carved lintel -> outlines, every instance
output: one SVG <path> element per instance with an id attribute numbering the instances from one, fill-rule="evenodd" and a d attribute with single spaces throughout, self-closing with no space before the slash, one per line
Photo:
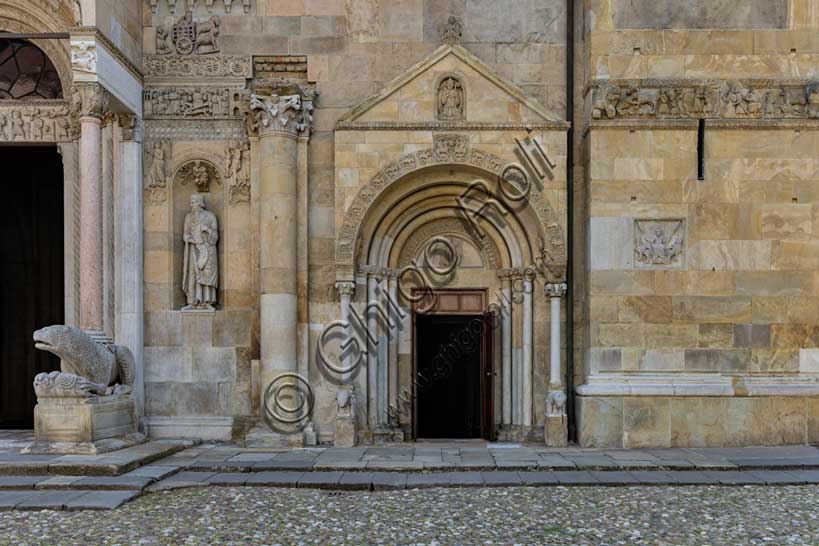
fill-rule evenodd
<path id="1" fill-rule="evenodd" d="M 73 86 L 73 101 L 74 107 L 80 117 L 93 117 L 101 120 L 107 111 L 110 98 L 108 91 L 100 84 L 93 82 L 76 82 Z"/>
<path id="2" fill-rule="evenodd" d="M 75 138 L 75 121 L 67 102 L 63 100 L 48 100 L 46 101 L 28 101 L 24 102 L 10 101 L 0 102 L 0 142 L 67 142 Z"/>

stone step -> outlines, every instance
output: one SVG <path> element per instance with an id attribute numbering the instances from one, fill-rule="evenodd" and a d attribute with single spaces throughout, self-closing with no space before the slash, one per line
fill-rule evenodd
<path id="1" fill-rule="evenodd" d="M 196 440 L 154 440 L 146 443 L 102 455 L 58 455 L 54 456 L 34 455 L 18 455 L 13 458 L 0 461 L 0 476 L 9 476 L 28 475 L 33 476 L 54 474 L 72 476 L 118 476 L 198 444 Z"/>

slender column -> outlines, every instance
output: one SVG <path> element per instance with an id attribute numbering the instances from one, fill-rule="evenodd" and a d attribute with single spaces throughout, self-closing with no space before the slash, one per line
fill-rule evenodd
<path id="1" fill-rule="evenodd" d="M 103 226 L 102 230 L 103 242 L 103 330 L 106 336 L 113 338 L 116 326 L 115 311 L 115 281 L 114 246 L 115 242 L 114 229 L 114 165 L 115 143 L 114 118 L 113 114 L 108 114 L 103 119 L 102 134 L 102 212 Z"/>
<path id="2" fill-rule="evenodd" d="M 118 115 L 118 121 L 120 128 L 120 171 L 116 204 L 117 215 L 116 238 L 116 267 L 118 274 L 116 337 L 117 343 L 129 347 L 136 363 L 134 394 L 139 408 L 143 408 L 144 393 L 143 372 L 143 212 L 142 141 L 139 119 L 132 115 Z"/>
<path id="3" fill-rule="evenodd" d="M 523 336 L 522 359 L 522 424 L 530 427 L 533 423 L 532 391 L 533 387 L 533 309 L 533 279 L 526 276 L 523 280 Z"/>
<path id="4" fill-rule="evenodd" d="M 378 424 L 378 354 L 379 346 L 368 346 L 367 361 L 367 380 L 368 422 L 373 429 Z M 376 272 L 368 272 L 367 279 L 367 297 L 365 307 L 365 317 L 367 321 L 368 339 L 368 345 L 370 339 L 378 340 L 377 301 L 377 288 L 378 280 Z"/>
<path id="5" fill-rule="evenodd" d="M 502 425 L 508 425 L 512 424 L 512 301 L 511 278 L 510 270 L 505 269 L 498 272 L 502 284 L 501 333 L 502 369 L 501 385 L 502 391 Z"/>
<path id="6" fill-rule="evenodd" d="M 377 292 L 377 297 L 379 313 L 386 319 L 386 325 L 383 321 L 378 327 L 379 341 L 377 353 L 378 367 L 377 390 L 377 424 L 382 428 L 388 426 L 388 414 L 387 410 L 388 398 L 388 372 L 392 334 L 390 313 L 388 312 L 389 306 L 389 270 L 383 269 L 380 273 L 380 277 Z"/>
<path id="7" fill-rule="evenodd" d="M 349 324 L 350 311 L 351 301 L 354 294 L 356 285 L 354 281 L 338 281 L 335 285 L 340 297 L 341 316 L 341 320 Z M 342 356 L 342 366 L 345 370 L 350 369 L 352 355 L 348 352 Z M 350 383 L 352 379 L 352 373 L 344 373 L 340 379 L 342 384 L 346 385 Z M 352 335 L 352 324 L 348 330 L 348 334 Z"/>
<path id="8" fill-rule="evenodd" d="M 80 115 L 80 305 L 80 328 L 102 335 L 103 327 L 103 225 L 101 139 L 101 120 L 108 103 L 108 94 L 101 85 L 94 83 L 75 83 L 75 98 Z"/>
<path id="9" fill-rule="evenodd" d="M 261 159 L 259 178 L 260 311 L 260 357 L 262 390 L 283 373 L 298 371 L 298 261 L 297 257 L 298 239 L 298 137 L 309 135 L 312 103 L 299 94 L 251 95 L 251 106 L 258 130 Z"/>
<path id="10" fill-rule="evenodd" d="M 560 329 L 560 302 L 561 298 L 565 293 L 568 286 L 564 283 L 550 283 L 545 286 L 546 295 L 550 298 L 550 366 L 549 391 L 560 390 L 564 389 L 561 374 L 560 350 L 561 346 Z"/>
<path id="11" fill-rule="evenodd" d="M 388 391 L 388 406 L 385 410 L 391 418 L 389 424 L 395 427 L 400 425 L 398 417 L 398 396 L 399 384 L 398 351 L 399 342 L 400 324 L 397 324 L 395 330 L 390 332 L 389 342 Z M 391 309 L 393 305 L 398 306 L 398 290 L 397 271 L 393 270 L 388 273 L 388 291 L 391 302 L 386 309 Z"/>

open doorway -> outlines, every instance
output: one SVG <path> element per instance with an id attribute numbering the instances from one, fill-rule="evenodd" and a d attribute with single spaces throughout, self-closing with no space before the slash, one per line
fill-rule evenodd
<path id="1" fill-rule="evenodd" d="M 44 326 L 64 323 L 64 204 L 62 163 L 56 147 L 15 147 L 0 147 L 0 164 L 4 170 L 0 182 L 4 197 L 4 214 L 0 215 L 0 428 L 32 428 L 36 398 L 32 384 L 35 374 L 59 369 L 59 359 L 48 352 L 36 350 L 32 340 L 33 331 Z"/>
<path id="2" fill-rule="evenodd" d="M 492 388 L 493 382 L 493 370 L 490 320 L 483 314 L 415 314 L 415 362 L 416 438 L 427 439 L 465 439 L 480 438 L 491 440 L 495 437 Z"/>

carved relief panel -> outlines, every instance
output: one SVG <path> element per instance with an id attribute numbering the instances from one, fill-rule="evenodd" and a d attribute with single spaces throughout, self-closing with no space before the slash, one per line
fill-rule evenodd
<path id="1" fill-rule="evenodd" d="M 156 27 L 156 51 L 159 55 L 176 54 L 183 55 L 216 53 L 220 51 L 219 40 L 221 20 L 218 16 L 212 16 L 206 19 L 194 20 L 193 11 L 189 10 L 173 24 L 161 24 Z"/>
<path id="2" fill-rule="evenodd" d="M 219 119 L 240 118 L 242 114 L 242 94 L 241 90 L 224 87 L 173 87 L 150 87 L 145 89 L 143 93 L 144 117 L 148 119 L 171 119 L 175 118 L 196 119 Z"/>
<path id="3" fill-rule="evenodd" d="M 634 243 L 635 265 L 641 268 L 679 268 L 685 265 L 685 244 L 686 236 L 684 219 L 665 219 L 661 220 L 643 219 L 635 219 L 634 233 L 635 239 Z"/>
<path id="4" fill-rule="evenodd" d="M 208 161 L 200 159 L 196 159 L 185 163 L 176 173 L 176 181 L 183 186 L 189 185 L 194 187 L 196 192 L 203 193 L 209 193 L 212 184 L 222 186 L 221 177 L 216 167 Z"/>
<path id="5" fill-rule="evenodd" d="M 0 103 L 0 142 L 66 142 L 72 140 L 77 127 L 67 102 L 63 101 L 44 101 L 25 104 L 16 103 Z"/>

